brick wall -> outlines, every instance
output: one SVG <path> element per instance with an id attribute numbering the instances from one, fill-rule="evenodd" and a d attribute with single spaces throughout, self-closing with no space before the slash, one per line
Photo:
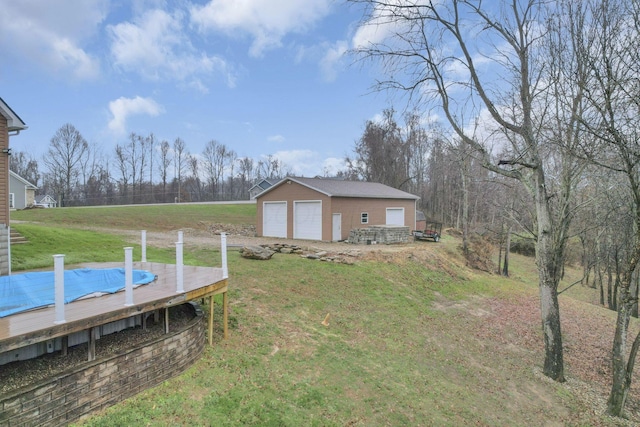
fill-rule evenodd
<path id="1" fill-rule="evenodd" d="M 121 354 L 88 362 L 57 376 L 0 397 L 0 426 L 5 427 L 42 425 L 53 426 L 62 426 L 73 422 L 95 411 L 101 410 L 181 373 L 199 358 L 205 346 L 205 333 L 206 323 L 199 308 L 196 308 L 196 317 L 183 328 Z"/>
<path id="2" fill-rule="evenodd" d="M 365 228 L 357 228 L 350 231 L 348 242 L 355 244 L 383 244 L 406 243 L 410 241 L 410 228 L 406 226 L 373 226 Z"/>

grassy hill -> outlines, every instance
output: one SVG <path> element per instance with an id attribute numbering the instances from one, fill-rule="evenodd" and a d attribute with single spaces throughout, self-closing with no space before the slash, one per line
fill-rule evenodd
<path id="1" fill-rule="evenodd" d="M 279 253 L 267 262 L 242 259 L 235 250 L 229 253 L 230 283 L 230 338 L 224 342 L 218 330 L 215 343 L 189 371 L 84 421 L 81 425 L 98 426 L 129 425 L 383 426 L 462 426 L 591 426 L 636 425 L 640 422 L 637 383 L 632 390 L 629 404 L 630 422 L 602 416 L 609 385 L 607 365 L 616 314 L 589 303 L 595 298 L 594 291 L 577 285 L 560 296 L 568 383 L 556 384 L 541 375 L 542 347 L 536 278 L 532 259 L 512 256 L 512 279 L 467 270 L 458 256 L 458 239 L 447 235 L 440 243 L 421 242 L 385 252 L 385 247 L 358 257 L 354 265 L 332 264 Z M 254 205 L 172 205 L 156 207 L 51 209 L 12 213 L 15 228 L 28 234 L 31 244 L 14 247 L 13 261 L 27 265 L 32 254 L 54 250 L 82 258 L 104 256 L 114 246 L 120 251 L 127 238 L 119 229 L 175 230 L 177 220 L 189 225 L 229 221 L 253 223 L 255 215 Z M 189 247 L 184 257 L 191 263 L 209 263 L 220 254 L 207 247 Z M 149 250 L 171 262 L 172 253 L 161 247 Z M 579 273 L 568 271 L 566 287 Z M 81 230 L 86 226 L 98 227 L 101 231 Z M 329 313 L 329 326 L 321 324 Z"/>

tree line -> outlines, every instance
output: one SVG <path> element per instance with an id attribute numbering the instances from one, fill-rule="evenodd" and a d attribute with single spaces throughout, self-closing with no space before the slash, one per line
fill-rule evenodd
<path id="1" fill-rule="evenodd" d="M 172 142 L 165 140 L 158 141 L 152 132 L 145 136 L 132 132 L 125 143 L 117 144 L 112 153 L 105 153 L 96 145 L 89 144 L 74 125 L 68 123 L 61 126 L 52 137 L 47 151 L 40 162 L 27 152 L 13 152 L 10 158 L 10 169 L 38 187 L 41 194 L 48 194 L 57 199 L 59 206 L 72 206 L 186 202 L 249 199 L 249 189 L 261 178 L 281 178 L 289 174 L 290 169 L 280 160 L 272 155 L 257 161 L 249 157 L 239 157 L 235 151 L 213 139 L 207 142 L 202 153 L 191 154 L 184 139 L 177 138 Z"/>

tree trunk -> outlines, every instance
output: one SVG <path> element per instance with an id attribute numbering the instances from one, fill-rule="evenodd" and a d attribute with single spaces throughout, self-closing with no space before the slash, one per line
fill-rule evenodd
<path id="1" fill-rule="evenodd" d="M 498 263 L 497 270 L 497 274 L 500 274 L 501 272 L 502 258 L 503 242 L 504 232 L 502 231 L 500 235 L 499 250 Z M 502 229 L 505 227 L 501 227 Z"/>
<path id="2" fill-rule="evenodd" d="M 540 290 L 542 322 L 545 346 L 545 357 L 543 373 L 554 380 L 560 382 L 565 382 L 564 373 L 562 342 L 559 308 L 557 292 L 557 288 L 553 285 L 545 284 L 540 284 Z"/>
<path id="3" fill-rule="evenodd" d="M 611 392 L 607 404 L 607 413 L 614 416 L 622 416 L 628 393 L 631 382 L 631 378 L 625 365 L 626 341 L 631 308 L 628 300 L 627 302 L 621 302 L 617 317 L 615 334 L 613 343 L 612 360 L 612 376 L 613 378 Z M 633 361 L 630 359 L 629 364 Z M 635 340 L 638 341 L 638 336 Z"/>
<path id="4" fill-rule="evenodd" d="M 545 357 L 543 373 L 550 378 L 559 382 L 565 382 L 564 374 L 563 351 L 560 317 L 557 289 L 559 278 L 560 260 L 562 259 L 563 247 L 555 245 L 551 231 L 553 227 L 549 198 L 547 197 L 542 169 L 540 169 L 536 178 L 536 195 L 535 199 L 537 220 L 536 261 L 539 277 L 539 287 L 543 335 L 545 346 Z"/>
<path id="5" fill-rule="evenodd" d="M 505 246 L 504 263 L 502 273 L 503 276 L 508 277 L 509 275 L 509 257 L 510 251 L 511 231 L 511 227 L 509 227 L 507 231 L 506 241 Z"/>

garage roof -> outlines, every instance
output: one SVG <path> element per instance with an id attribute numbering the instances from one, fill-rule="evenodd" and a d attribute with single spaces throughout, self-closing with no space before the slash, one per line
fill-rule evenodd
<path id="1" fill-rule="evenodd" d="M 289 181 L 294 182 L 324 194 L 330 197 L 376 198 L 387 199 L 407 199 L 416 200 L 420 197 L 391 187 L 380 183 L 359 181 L 347 181 L 338 179 L 320 178 L 286 177 L 276 184 L 266 190 L 257 197 L 262 196 Z"/>

